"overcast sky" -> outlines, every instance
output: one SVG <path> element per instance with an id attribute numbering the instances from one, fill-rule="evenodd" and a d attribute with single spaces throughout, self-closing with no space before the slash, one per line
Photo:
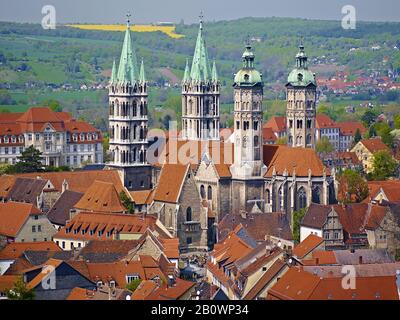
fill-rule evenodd
<path id="1" fill-rule="evenodd" d="M 40 23 L 42 18 L 41 9 L 44 5 L 55 5 L 58 23 L 75 22 L 112 23 L 125 23 L 125 14 L 129 9 L 133 14 L 133 23 L 145 23 L 161 21 L 179 22 L 182 18 L 187 23 L 197 22 L 200 10 L 204 11 L 205 21 L 222 20 L 230 20 L 248 16 L 259 17 L 296 17 L 318 19 L 341 20 L 342 16 L 341 10 L 344 5 L 354 5 L 357 11 L 357 19 L 367 21 L 400 21 L 400 0 L 286 0 L 282 1 L 272 0 L 131 0 L 0 0 L 0 21 L 35 22 Z"/>

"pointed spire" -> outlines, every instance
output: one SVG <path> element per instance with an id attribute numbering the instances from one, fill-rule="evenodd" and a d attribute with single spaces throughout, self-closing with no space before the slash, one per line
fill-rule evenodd
<path id="1" fill-rule="evenodd" d="M 187 58 L 186 60 L 186 64 L 184 74 L 182 81 L 184 83 L 186 83 L 190 81 L 190 75 L 189 62 Z"/>
<path id="2" fill-rule="evenodd" d="M 113 61 L 112 73 L 111 74 L 110 84 L 113 84 L 117 82 L 117 74 L 115 59 Z"/>
<path id="3" fill-rule="evenodd" d="M 145 83 L 146 81 L 146 79 L 144 67 L 144 62 L 142 57 L 140 72 L 139 77 L 139 82 L 141 83 Z"/>
<path id="4" fill-rule="evenodd" d="M 307 69 L 308 67 L 307 62 L 308 58 L 305 52 L 304 42 L 304 38 L 302 37 L 301 36 L 299 47 L 299 51 L 296 56 L 296 67 L 299 68 Z"/>
<path id="5" fill-rule="evenodd" d="M 193 60 L 192 65 L 190 76 L 192 81 L 201 82 L 206 82 L 211 80 L 211 70 L 206 47 L 205 41 L 203 35 L 203 17 L 202 12 L 200 16 L 200 21 L 199 28 Z"/>
<path id="6" fill-rule="evenodd" d="M 216 65 L 215 59 L 213 62 L 212 73 L 212 82 L 218 82 L 218 77 Z"/>
<path id="7" fill-rule="evenodd" d="M 129 83 L 133 84 L 138 78 L 138 71 L 136 55 L 132 45 L 130 30 L 130 12 L 127 15 L 127 28 L 125 34 L 124 41 L 122 49 L 117 76 L 118 82 L 125 84 Z"/>

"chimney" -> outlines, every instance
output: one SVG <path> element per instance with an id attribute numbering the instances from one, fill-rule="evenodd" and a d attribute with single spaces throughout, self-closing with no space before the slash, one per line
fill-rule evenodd
<path id="1" fill-rule="evenodd" d="M 174 276 L 170 275 L 168 275 L 168 287 L 173 287 L 175 284 L 175 280 Z"/>
<path id="2" fill-rule="evenodd" d="M 319 265 L 319 259 L 318 256 L 315 260 L 316 265 Z"/>
<path id="3" fill-rule="evenodd" d="M 359 257 L 359 264 L 363 264 L 363 258 L 361 254 Z"/>

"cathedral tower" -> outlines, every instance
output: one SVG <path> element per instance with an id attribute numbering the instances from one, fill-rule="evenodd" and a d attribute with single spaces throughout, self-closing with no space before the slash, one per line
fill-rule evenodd
<path id="1" fill-rule="evenodd" d="M 109 87 L 109 131 L 111 160 L 107 165 L 109 168 L 118 170 L 123 180 L 126 187 L 130 190 L 136 190 L 147 189 L 151 187 L 151 169 L 146 160 L 148 143 L 147 141 L 148 119 L 147 113 L 148 87 L 145 75 L 143 60 L 139 71 L 135 52 L 132 45 L 129 18 L 129 14 L 118 70 L 114 61 Z"/>
<path id="2" fill-rule="evenodd" d="M 288 141 L 288 145 L 294 147 L 302 147 L 315 148 L 316 102 L 317 96 L 316 92 L 317 86 L 315 75 L 308 68 L 308 59 L 302 43 L 299 47 L 299 51 L 296 57 L 296 66 L 294 70 L 292 70 L 288 77 L 288 82 L 286 86 L 287 92 L 286 124 Z"/>
<path id="3" fill-rule="evenodd" d="M 262 120 L 263 110 L 262 106 L 263 96 L 263 84 L 262 75 L 254 68 L 254 61 L 255 57 L 250 43 L 247 43 L 245 50 L 242 56 L 243 66 L 234 77 L 234 162 L 231 167 L 232 179 L 232 204 L 234 213 L 243 210 L 248 211 L 256 206 L 258 210 L 264 211 L 262 202 L 263 194 L 263 178 L 266 168 L 263 163 L 262 130 Z"/>
<path id="4" fill-rule="evenodd" d="M 199 30 L 194 54 L 192 64 L 190 69 L 187 61 L 182 84 L 182 138 L 190 140 L 219 140 L 219 134 L 220 124 L 219 119 L 220 87 L 215 62 L 211 68 L 203 33 L 203 23 L 201 15 Z"/>

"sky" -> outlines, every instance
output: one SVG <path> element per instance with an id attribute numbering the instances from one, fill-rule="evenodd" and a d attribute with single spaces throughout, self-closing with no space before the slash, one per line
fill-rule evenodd
<path id="1" fill-rule="evenodd" d="M 125 23 L 125 15 L 127 11 L 131 11 L 133 23 L 170 22 L 179 23 L 182 19 L 186 23 L 197 23 L 200 11 L 203 11 L 205 21 L 231 20 L 244 17 L 295 17 L 311 19 L 336 20 L 341 20 L 343 16 L 341 8 L 345 5 L 353 5 L 356 9 L 357 21 L 400 21 L 400 0 L 287 0 L 281 1 L 271 0 L 131 0 L 0 0 L 0 21 L 31 22 L 40 23 L 43 17 L 41 10 L 44 5 L 53 5 L 56 10 L 57 23 Z"/>

